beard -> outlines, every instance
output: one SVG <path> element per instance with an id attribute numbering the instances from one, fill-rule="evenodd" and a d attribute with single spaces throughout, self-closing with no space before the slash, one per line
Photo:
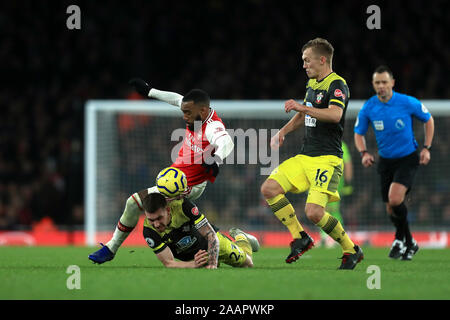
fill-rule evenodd
<path id="1" fill-rule="evenodd" d="M 199 114 L 195 119 L 193 123 L 190 123 L 186 122 L 187 126 L 190 131 L 194 131 L 195 127 L 195 123 L 196 121 L 200 121 L 201 123 L 201 117 Z M 201 126 L 200 127 L 201 129 Z"/>

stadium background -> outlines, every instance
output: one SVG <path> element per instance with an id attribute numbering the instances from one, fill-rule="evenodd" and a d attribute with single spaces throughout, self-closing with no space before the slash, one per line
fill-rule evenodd
<path id="1" fill-rule="evenodd" d="M 205 89 L 213 99 L 274 100 L 303 97 L 306 76 L 300 64 L 300 49 L 304 42 L 317 36 L 326 37 L 335 47 L 334 70 L 348 81 L 353 99 L 366 99 L 373 94 L 369 79 L 374 68 L 383 62 L 391 67 L 397 80 L 395 89 L 422 99 L 448 99 L 450 92 L 446 74 L 450 67 L 450 51 L 445 34 L 449 28 L 446 1 L 434 1 L 432 6 L 424 1 L 345 1 L 339 2 L 317 1 L 312 3 L 257 1 L 225 2 L 219 1 L 190 2 L 174 1 L 108 1 L 104 3 L 89 1 L 22 1 L 2 3 L 0 13 L 0 54 L 3 83 L 0 89 L 2 112 L 0 119 L 0 231 L 43 231 L 48 235 L 51 231 L 84 230 L 84 104 L 91 99 L 140 99 L 126 84 L 131 77 L 140 76 L 157 88 L 184 93 L 195 87 Z M 126 177 L 110 222 L 110 232 L 121 213 L 127 194 L 152 184 L 154 175 L 170 162 L 169 132 L 183 125 L 180 119 L 124 116 L 116 118 L 132 158 L 121 157 L 127 167 L 121 174 Z M 209 185 L 198 204 L 219 226 L 237 224 L 256 230 L 282 230 L 282 226 L 265 206 L 258 192 L 262 177 L 254 179 L 256 167 L 239 166 L 234 172 L 224 167 L 215 185 Z M 450 116 L 439 116 L 436 120 L 436 130 L 431 165 L 420 170 L 410 201 L 410 217 L 413 230 L 444 231 L 450 229 L 449 146 L 445 143 Z M 355 167 L 354 193 L 343 200 L 342 210 L 348 231 L 390 229 L 378 192 L 379 185 L 373 170 L 363 170 L 353 143 L 353 120 L 348 119 L 343 140 L 349 142 Z M 223 118 L 228 128 L 279 128 L 285 122 L 230 119 Z M 366 7 L 377 3 L 381 9 L 381 30 L 368 30 Z M 81 30 L 68 30 L 66 7 L 76 3 L 81 9 Z M 34 242 L 23 236 L 2 232 L 0 243 Z M 304 196 L 290 196 L 305 226 L 311 226 L 302 214 Z M 137 164 L 150 152 L 155 156 L 155 162 Z M 135 144 L 136 136 L 150 144 L 143 148 Z M 416 126 L 417 139 L 421 144 L 423 130 Z M 70 243 L 74 239 L 63 234 L 60 242 Z"/>

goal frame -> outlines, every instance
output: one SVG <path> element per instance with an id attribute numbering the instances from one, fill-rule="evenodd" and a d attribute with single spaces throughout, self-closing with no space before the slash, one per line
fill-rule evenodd
<path id="1" fill-rule="evenodd" d="M 84 179 L 84 202 L 85 206 L 84 221 L 85 241 L 86 245 L 92 246 L 96 244 L 97 221 L 96 206 L 97 174 L 96 164 L 97 160 L 97 116 L 98 112 L 138 114 L 180 117 L 182 116 L 181 112 L 178 108 L 166 103 L 154 100 L 88 100 L 85 105 L 85 141 L 84 150 L 85 154 L 84 158 L 85 162 Z M 234 117 L 238 114 L 239 118 L 266 119 L 284 119 L 289 120 L 293 115 L 293 113 L 286 114 L 283 109 L 285 100 L 211 100 L 211 105 L 225 120 L 229 115 Z M 429 110 L 434 117 L 450 115 L 450 100 L 422 100 L 422 102 Z M 350 100 L 346 114 L 346 118 L 351 119 L 356 118 L 358 112 L 366 100 Z"/>

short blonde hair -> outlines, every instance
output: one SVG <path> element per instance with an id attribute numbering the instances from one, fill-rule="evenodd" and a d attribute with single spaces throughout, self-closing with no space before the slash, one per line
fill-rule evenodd
<path id="1" fill-rule="evenodd" d="M 302 48 L 302 53 L 308 48 L 312 48 L 313 52 L 321 56 L 325 56 L 327 60 L 328 64 L 332 65 L 331 64 L 333 57 L 334 49 L 330 42 L 329 43 L 326 39 L 320 38 L 314 38 L 316 39 L 309 40 Z"/>

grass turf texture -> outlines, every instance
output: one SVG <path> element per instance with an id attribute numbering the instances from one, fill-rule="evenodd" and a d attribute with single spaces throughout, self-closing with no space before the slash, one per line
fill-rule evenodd
<path id="1" fill-rule="evenodd" d="M 336 259 L 341 256 L 340 249 L 314 248 L 292 264 L 286 264 L 284 260 L 288 253 L 288 248 L 263 248 L 254 255 L 255 268 L 251 269 L 240 269 L 222 265 L 218 270 L 194 269 L 165 269 L 148 248 L 142 247 L 135 248 L 125 247 L 121 248 L 114 260 L 101 265 L 94 265 L 87 256 L 98 248 L 80 247 L 0 247 L 0 299 L 100 299 L 217 300 L 225 299 L 266 300 L 337 299 L 450 299 L 450 249 L 421 249 L 412 261 L 391 260 L 387 256 L 389 248 L 377 248 L 363 247 L 365 258 L 353 271 L 337 270 L 341 260 Z M 65 272 L 70 265 L 80 266 L 81 280 L 81 289 L 68 290 L 66 282 L 71 275 Z M 367 273 L 367 268 L 371 265 L 379 266 L 381 273 L 381 289 L 368 289 L 367 282 L 372 273 Z"/>

